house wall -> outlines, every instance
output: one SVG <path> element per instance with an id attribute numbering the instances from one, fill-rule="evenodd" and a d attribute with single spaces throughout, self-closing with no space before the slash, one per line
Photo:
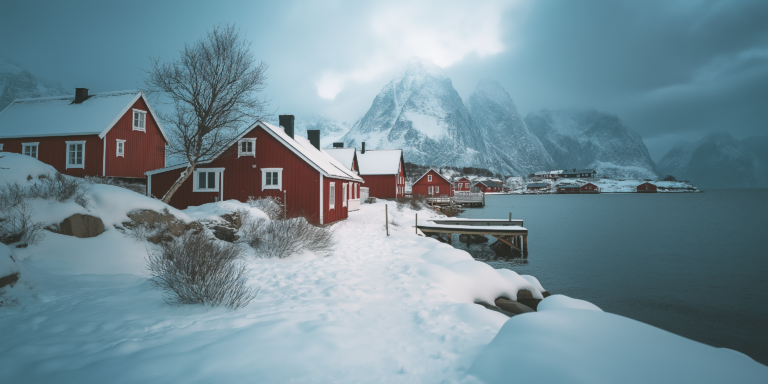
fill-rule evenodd
<path id="1" fill-rule="evenodd" d="M 657 186 L 653 184 L 649 183 L 643 183 L 636 188 L 637 192 L 657 192 Z"/>
<path id="2" fill-rule="evenodd" d="M 38 142 L 38 160 L 52 166 L 59 172 L 63 174 L 80 177 L 87 176 L 102 176 L 102 161 L 103 141 L 96 135 L 83 135 L 81 136 L 58 136 L 26 138 L 0 139 L 0 141 L 3 145 L 3 152 L 22 153 L 22 143 Z M 66 161 L 67 141 L 85 141 L 84 158 L 84 168 L 66 168 Z"/>
<path id="3" fill-rule="evenodd" d="M 311 222 L 319 225 L 320 189 L 320 173 L 276 139 L 266 132 L 259 126 L 246 135 L 245 138 L 256 138 L 256 157 L 246 156 L 238 158 L 236 145 L 231 146 L 221 157 L 208 164 L 202 164 L 198 168 L 225 168 L 223 179 L 223 200 L 233 199 L 245 202 L 250 197 L 256 198 L 268 196 L 278 197 L 282 200 L 284 190 L 288 214 L 293 217 L 303 215 Z M 341 192 L 341 183 L 346 181 L 323 177 L 323 200 L 324 224 L 347 218 L 347 207 L 342 207 Z M 193 192 L 192 184 L 193 178 L 189 177 L 172 198 L 170 204 L 180 209 L 212 202 L 219 196 L 219 192 Z M 178 169 L 151 175 L 151 193 L 157 197 L 162 197 L 179 177 L 183 169 Z M 282 168 L 282 190 L 269 189 L 262 191 L 261 176 L 261 168 Z M 336 181 L 336 208 L 331 211 L 328 206 L 328 190 L 331 181 Z"/>
<path id="4" fill-rule="evenodd" d="M 345 219 L 348 217 L 348 205 L 343 207 L 342 200 L 342 193 L 343 191 L 342 184 L 350 182 L 345 180 L 324 177 L 323 206 L 324 215 L 323 220 L 323 224 L 326 224 Z M 330 207 L 330 187 L 331 183 L 335 183 L 335 191 L 334 198 L 335 206 L 332 210 Z"/>
<path id="5" fill-rule="evenodd" d="M 143 99 L 139 98 L 136 102 L 118 121 L 106 135 L 106 176 L 132 178 L 145 178 L 144 172 L 165 167 L 165 148 L 166 143 L 159 129 L 156 121 Z M 146 132 L 133 130 L 133 108 L 148 112 L 145 124 Z M 124 157 L 116 156 L 117 139 L 126 140 Z"/>
<path id="6" fill-rule="evenodd" d="M 429 192 L 428 190 L 430 186 L 435 187 L 435 186 L 439 187 L 439 192 L 432 195 L 437 196 L 452 196 L 452 191 L 451 184 L 440 176 L 433 170 L 430 170 L 412 186 L 412 190 L 413 196 L 422 195 L 429 196 Z M 432 175 L 432 181 L 428 182 L 428 175 Z"/>
<path id="7" fill-rule="evenodd" d="M 363 186 L 369 188 L 369 197 L 373 197 L 385 199 L 389 199 L 397 197 L 396 194 L 397 180 L 397 176 L 393 175 L 361 175 L 365 182 Z"/>

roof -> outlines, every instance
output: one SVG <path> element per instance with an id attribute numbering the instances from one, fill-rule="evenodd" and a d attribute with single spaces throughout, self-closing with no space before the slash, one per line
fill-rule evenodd
<path id="1" fill-rule="evenodd" d="M 579 185 L 559 185 L 556 187 L 561 188 L 566 188 L 571 189 L 575 188 L 578 189 L 582 187 Z"/>
<path id="2" fill-rule="evenodd" d="M 222 155 L 226 149 L 233 145 L 246 134 L 256 128 L 261 127 L 280 142 L 314 168 L 327 177 L 363 182 L 363 179 L 350 170 L 345 167 L 330 155 L 314 147 L 308 139 L 296 136 L 292 138 L 285 133 L 283 128 L 279 127 L 260 121 L 258 121 L 235 138 L 232 144 L 212 158 L 215 159 Z M 145 175 L 151 175 L 175 169 L 188 167 L 188 163 L 146 172 Z M 206 164 L 212 162 L 212 160 L 205 160 L 198 164 Z"/>
<path id="3" fill-rule="evenodd" d="M 366 150 L 365 153 L 359 151 L 357 154 L 358 165 L 360 169 L 360 175 L 395 175 L 399 174 L 400 168 L 400 163 L 403 156 L 401 149 L 388 149 L 384 150 Z"/>
<path id="4" fill-rule="evenodd" d="M 102 139 L 107 133 L 139 98 L 143 98 L 148 107 L 150 105 L 142 91 L 138 90 L 121 91 L 101 93 L 90 95 L 84 102 L 73 105 L 74 95 L 26 99 L 17 99 L 0 113 L 0 138 L 44 137 L 49 136 L 98 135 Z M 168 138 L 158 121 L 158 127 L 167 142 Z M 150 107 L 150 113 L 156 116 Z"/>
<path id="5" fill-rule="evenodd" d="M 503 187 L 503 185 L 495 181 L 487 180 L 483 180 L 479 181 L 474 185 L 478 184 L 482 184 L 488 187 Z"/>
<path id="6" fill-rule="evenodd" d="M 536 172 L 533 174 L 539 176 L 542 175 L 558 175 L 564 172 L 563 170 L 556 170 L 554 171 L 542 171 Z"/>
<path id="7" fill-rule="evenodd" d="M 348 169 L 352 169 L 353 164 L 356 150 L 356 148 L 327 148 L 321 150 L 331 156 Z"/>
<path id="8" fill-rule="evenodd" d="M 452 184 L 450 180 L 449 180 L 444 176 L 437 171 L 432 168 L 430 168 L 427 172 L 417 179 L 413 184 L 415 184 L 425 176 L 431 171 L 433 172 L 449 183 Z"/>
<path id="9" fill-rule="evenodd" d="M 591 173 L 589 174 L 596 172 L 594 169 L 576 169 L 575 171 L 571 171 L 567 170 L 563 171 L 562 174 L 572 174 Z"/>
<path id="10" fill-rule="evenodd" d="M 526 188 L 535 188 L 546 187 L 549 185 L 546 183 L 530 183 L 532 184 L 527 184 Z"/>

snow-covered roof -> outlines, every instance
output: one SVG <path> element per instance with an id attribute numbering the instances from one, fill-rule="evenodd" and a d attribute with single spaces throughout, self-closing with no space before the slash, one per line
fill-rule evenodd
<path id="1" fill-rule="evenodd" d="M 361 175 L 395 175 L 399 174 L 400 167 L 400 163 L 402 156 L 402 150 L 398 149 L 388 149 L 384 150 L 366 150 L 365 153 L 359 152 L 357 155 L 359 170 Z"/>
<path id="2" fill-rule="evenodd" d="M 234 145 L 238 140 L 257 127 L 262 127 L 266 132 L 270 134 L 314 168 L 327 177 L 363 182 L 361 178 L 352 171 L 346 168 L 330 155 L 314 147 L 308 139 L 297 136 L 293 138 L 286 134 L 283 128 L 267 123 L 259 121 L 255 123 L 250 127 L 242 132 L 238 137 L 234 139 L 232 145 Z M 151 171 L 144 173 L 147 175 L 151 175 L 175 169 L 187 167 L 189 163 L 186 163 Z M 224 150 L 217 154 L 212 159 L 218 158 L 230 146 L 226 146 Z M 210 163 L 212 160 L 200 161 L 200 164 Z"/>
<path id="3" fill-rule="evenodd" d="M 488 187 L 502 187 L 504 186 L 500 183 L 496 181 L 490 180 L 480 180 L 482 181 L 479 181 L 474 185 L 478 184 L 482 184 Z"/>
<path id="4" fill-rule="evenodd" d="M 127 90 L 123 91 L 100 93 L 91 95 L 84 101 L 77 104 L 73 103 L 75 95 L 47 97 L 28 99 L 17 99 L 0 113 L 0 138 L 42 137 L 53 136 L 89 135 L 98 134 L 102 139 L 107 133 L 139 98 L 143 98 L 148 107 L 149 103 L 140 90 Z M 158 121 L 158 126 L 163 136 L 168 141 L 167 137 Z M 150 112 L 154 114 L 150 106 Z"/>
<path id="5" fill-rule="evenodd" d="M 575 170 L 566 170 L 561 172 L 564 174 L 570 174 L 568 175 L 574 174 L 589 173 L 589 174 L 597 172 L 593 169 L 577 169 Z"/>
<path id="6" fill-rule="evenodd" d="M 413 183 L 414 185 L 431 171 L 433 172 L 442 178 L 446 181 L 450 183 L 452 182 L 436 170 L 432 168 L 431 168 L 426 172 Z"/>
<path id="7" fill-rule="evenodd" d="M 556 170 L 554 171 L 542 171 L 536 172 L 533 174 L 539 176 L 546 175 L 558 175 L 563 173 L 563 170 Z"/>
<path id="8" fill-rule="evenodd" d="M 321 150 L 331 156 L 348 169 L 352 169 L 355 154 L 356 150 L 355 148 L 327 148 Z"/>
<path id="9" fill-rule="evenodd" d="M 537 188 L 546 187 L 550 184 L 544 183 L 530 183 L 532 184 L 527 184 L 526 188 Z"/>

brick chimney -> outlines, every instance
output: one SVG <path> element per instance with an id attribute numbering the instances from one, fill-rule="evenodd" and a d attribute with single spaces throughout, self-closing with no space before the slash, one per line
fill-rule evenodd
<path id="1" fill-rule="evenodd" d="M 88 89 L 86 88 L 76 88 L 75 95 L 75 99 L 73 103 L 79 104 L 86 100 L 89 96 L 88 95 Z"/>
<path id="2" fill-rule="evenodd" d="M 320 130 L 307 130 L 307 135 L 308 139 L 310 142 L 316 149 L 320 150 Z"/>
<path id="3" fill-rule="evenodd" d="M 279 115 L 279 125 L 283 127 L 285 131 L 285 133 L 293 139 L 294 137 L 294 122 L 295 118 L 294 115 Z"/>

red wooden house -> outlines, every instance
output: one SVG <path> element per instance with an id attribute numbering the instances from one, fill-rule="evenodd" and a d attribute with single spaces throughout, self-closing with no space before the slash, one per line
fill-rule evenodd
<path id="1" fill-rule="evenodd" d="M 503 192 L 503 185 L 495 181 L 487 180 L 478 181 L 474 186 L 479 190 L 485 193 L 491 192 L 492 193 L 499 192 Z"/>
<path id="2" fill-rule="evenodd" d="M 293 136 L 293 115 L 280 115 L 281 127 L 262 122 L 257 122 L 244 131 L 229 147 L 209 160 L 200 163 L 191 177 L 184 182 L 171 199 L 170 204 L 180 209 L 217 201 L 234 199 L 245 202 L 249 197 L 256 198 L 270 196 L 279 198 L 284 202 L 289 217 L 304 216 L 311 222 L 317 224 L 326 224 L 348 218 L 349 188 L 359 191 L 359 184 L 364 180 L 319 149 L 319 132 L 307 131 L 312 140 Z M 189 165 L 187 163 L 148 172 L 148 193 L 158 197 L 163 196 Z"/>
<path id="3" fill-rule="evenodd" d="M 76 88 L 76 95 L 16 100 L 0 113 L 0 151 L 19 153 L 31 156 L 54 167 L 59 172 L 74 176 L 101 176 L 125 178 L 144 178 L 147 171 L 165 166 L 165 150 L 167 138 L 143 92 L 136 90 L 104 93 L 88 95 L 88 89 Z"/>
<path id="4" fill-rule="evenodd" d="M 357 157 L 357 152 L 356 148 L 344 148 L 343 143 L 334 143 L 334 148 L 327 148 L 321 150 L 332 157 L 347 169 L 358 175 L 359 173 L 359 167 Z M 360 202 L 360 183 L 355 183 L 355 186 L 348 191 L 349 207 L 350 211 L 358 210 Z M 309 129 L 308 134 L 313 131 Z M 335 146 L 341 144 L 341 146 Z"/>
<path id="5" fill-rule="evenodd" d="M 656 193 L 658 192 L 657 187 L 656 185 L 649 182 L 645 182 L 645 183 L 638 185 L 636 189 L 636 192 L 641 193 Z"/>
<path id="6" fill-rule="evenodd" d="M 562 184 L 557 186 L 557 193 L 562 194 L 595 194 L 600 193 L 599 187 L 591 183 L 587 183 L 582 185 L 572 184 Z"/>
<path id="7" fill-rule="evenodd" d="M 580 192 L 583 193 L 599 193 L 600 191 L 598 186 L 592 183 L 587 183 L 580 186 Z"/>
<path id="8" fill-rule="evenodd" d="M 359 174 L 365 181 L 365 187 L 369 188 L 369 196 L 379 198 L 395 198 L 404 197 L 405 193 L 405 175 L 403 153 L 401 149 L 387 150 L 366 150 L 364 141 L 361 150 L 357 155 L 359 165 Z"/>
<path id="9" fill-rule="evenodd" d="M 433 169 L 430 169 L 415 182 L 412 188 L 412 193 L 414 196 L 418 195 L 440 197 L 453 197 L 452 183 L 438 172 Z"/>
<path id="10" fill-rule="evenodd" d="M 456 181 L 454 188 L 455 191 L 464 192 L 470 192 L 471 190 L 471 184 L 470 180 L 465 177 L 463 177 Z"/>

